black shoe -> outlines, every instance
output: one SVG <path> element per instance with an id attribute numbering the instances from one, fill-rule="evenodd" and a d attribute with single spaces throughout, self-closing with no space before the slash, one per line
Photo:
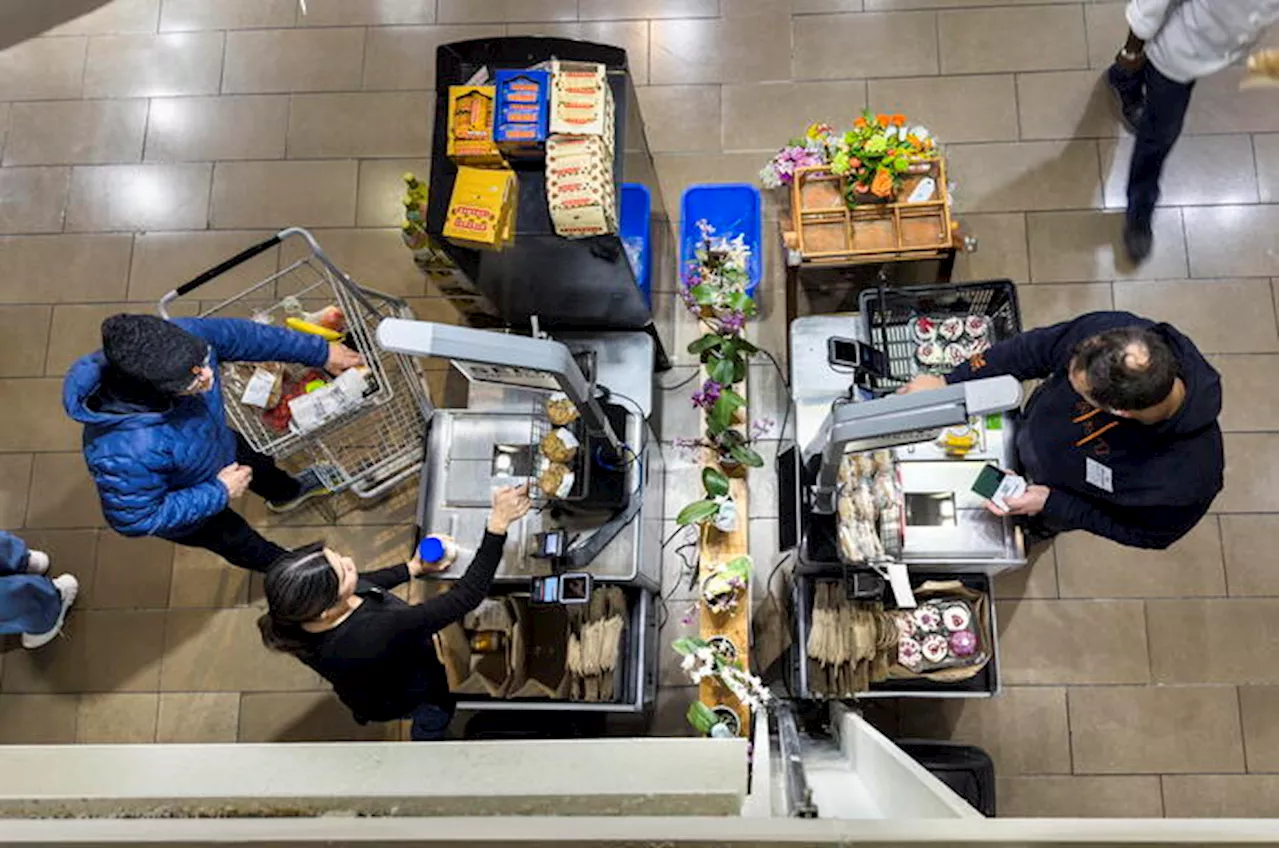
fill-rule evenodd
<path id="1" fill-rule="evenodd" d="M 1126 98 L 1123 83 L 1119 75 L 1128 73 L 1114 64 L 1108 68 L 1105 79 L 1112 97 L 1116 115 L 1129 132 L 1136 135 L 1138 126 L 1143 112 L 1143 103 L 1141 99 Z"/>
<path id="2" fill-rule="evenodd" d="M 1145 223 L 1131 221 L 1126 221 L 1123 237 L 1124 244 L 1127 255 L 1135 265 L 1139 265 L 1145 261 L 1151 253 L 1153 242 L 1153 236 L 1149 221 Z"/>
<path id="3" fill-rule="evenodd" d="M 324 484 L 316 470 L 308 469 L 300 474 L 295 478 L 299 484 L 299 493 L 293 498 L 286 501 L 267 501 L 267 506 L 270 511 L 277 514 L 291 512 L 312 498 L 330 494 L 330 489 Z"/>

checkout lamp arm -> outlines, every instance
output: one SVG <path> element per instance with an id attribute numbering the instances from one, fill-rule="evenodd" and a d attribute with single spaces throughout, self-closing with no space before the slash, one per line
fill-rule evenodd
<path id="1" fill-rule="evenodd" d="M 847 451 L 862 452 L 930 440 L 947 427 L 965 423 L 969 417 L 1001 412 L 1017 407 L 1021 399 L 1021 386 L 1015 377 L 1005 375 L 964 382 L 937 389 L 890 396 L 875 400 L 842 404 L 829 413 L 820 431 L 822 459 L 813 491 L 813 510 L 819 514 L 833 514 L 836 510 L 839 465 Z M 817 453 L 816 439 L 806 453 Z"/>

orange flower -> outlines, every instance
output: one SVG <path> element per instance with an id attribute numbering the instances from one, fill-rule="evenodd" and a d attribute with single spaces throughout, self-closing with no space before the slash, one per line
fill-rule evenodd
<path id="1" fill-rule="evenodd" d="M 849 164 L 851 169 L 859 169 L 862 165 L 861 161 L 856 157 L 850 157 Z"/>
<path id="2" fill-rule="evenodd" d="M 871 187 L 871 193 L 878 197 L 889 197 L 893 191 L 893 178 L 890 172 L 886 169 L 878 169 L 874 176 Z"/>
<path id="3" fill-rule="evenodd" d="M 920 139 L 913 134 L 908 134 L 907 139 L 908 143 L 913 147 L 918 149 L 921 145 Z"/>
<path id="4" fill-rule="evenodd" d="M 889 116 L 882 114 L 876 114 L 876 120 L 880 127 L 888 127 L 889 123 Z"/>
<path id="5" fill-rule="evenodd" d="M 894 126 L 902 127 L 906 123 L 906 119 L 904 115 L 900 114 L 895 114 L 891 116 L 891 121 Z"/>
<path id="6" fill-rule="evenodd" d="M 866 127 L 867 123 L 866 118 L 859 116 L 854 120 L 853 125 L 856 128 L 860 129 Z"/>

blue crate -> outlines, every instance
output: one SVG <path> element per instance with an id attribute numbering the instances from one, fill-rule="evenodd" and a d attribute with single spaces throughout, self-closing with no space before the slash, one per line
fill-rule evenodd
<path id="1" fill-rule="evenodd" d="M 631 264 L 637 285 L 644 297 L 647 304 L 652 308 L 651 295 L 651 256 L 650 233 L 651 198 L 649 189 L 641 183 L 622 183 L 621 190 L 619 225 L 619 236 L 631 262 L 632 255 L 638 259 Z"/>
<path id="2" fill-rule="evenodd" d="M 753 185 L 741 183 L 710 183 L 689 186 L 682 195 L 681 208 L 680 274 L 694 258 L 694 251 L 701 237 L 696 222 L 704 219 L 713 227 L 717 236 L 735 236 L 742 233 L 751 251 L 747 269 L 749 281 L 745 292 L 754 299 L 762 274 L 762 202 L 759 190 Z"/>

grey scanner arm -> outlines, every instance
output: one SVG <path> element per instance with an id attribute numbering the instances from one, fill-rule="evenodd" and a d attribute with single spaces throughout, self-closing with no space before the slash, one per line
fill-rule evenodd
<path id="1" fill-rule="evenodd" d="M 405 319 L 386 318 L 377 327 L 377 341 L 384 350 L 405 355 L 445 358 L 462 362 L 545 373 L 553 376 L 559 387 L 581 412 L 589 431 L 602 433 L 616 452 L 622 446 L 593 394 L 591 385 L 576 363 L 570 350 L 560 342 L 499 333 L 486 330 Z M 519 387 L 523 385 L 514 378 L 510 384 Z"/>
<path id="2" fill-rule="evenodd" d="M 1016 378 L 1007 375 L 970 381 L 937 389 L 890 396 L 876 400 L 843 404 L 829 412 L 815 438 L 803 451 L 806 462 L 819 453 L 822 459 L 813 493 L 814 512 L 821 514 L 833 514 L 836 510 L 836 496 L 839 466 L 844 454 L 850 450 L 860 452 L 931 440 L 947 427 L 965 423 L 970 416 L 1001 412 L 1017 407 L 1021 399 L 1021 386 Z"/>

